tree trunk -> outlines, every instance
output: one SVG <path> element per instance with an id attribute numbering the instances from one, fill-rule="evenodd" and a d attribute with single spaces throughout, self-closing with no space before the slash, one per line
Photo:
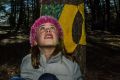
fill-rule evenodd
<path id="1" fill-rule="evenodd" d="M 95 15 L 94 3 L 93 0 L 89 0 L 91 11 L 92 19 L 91 23 L 92 21 L 92 25 L 91 30 L 94 30 L 94 27 Z"/>
<path id="2" fill-rule="evenodd" d="M 120 11 L 120 0 L 118 0 L 119 4 L 119 13 Z"/>
<path id="3" fill-rule="evenodd" d="M 36 20 L 39 16 L 40 18 L 40 5 L 39 0 L 36 0 L 36 4 L 35 11 L 35 16 L 36 14 L 35 18 Z"/>
<path id="4" fill-rule="evenodd" d="M 11 0 L 11 13 L 9 18 L 9 22 L 12 29 L 13 31 L 13 29 L 16 25 L 16 21 L 15 20 L 16 16 L 15 9 L 16 5 L 15 7 L 15 1 Z"/>
<path id="5" fill-rule="evenodd" d="M 24 9 L 25 9 L 23 0 L 21 0 L 20 5 L 20 9 L 18 21 L 17 26 L 15 29 L 15 33 L 19 31 L 20 27 L 24 26 L 23 25 L 24 17 L 25 17 L 25 13 Z"/>
<path id="6" fill-rule="evenodd" d="M 106 2 L 106 14 L 105 12 L 106 20 L 105 31 L 108 31 L 109 30 L 110 18 L 110 0 L 105 0 Z"/>
<path id="7" fill-rule="evenodd" d="M 114 4 L 116 12 L 117 14 L 118 12 L 117 5 L 116 4 L 116 0 L 114 0 Z"/>

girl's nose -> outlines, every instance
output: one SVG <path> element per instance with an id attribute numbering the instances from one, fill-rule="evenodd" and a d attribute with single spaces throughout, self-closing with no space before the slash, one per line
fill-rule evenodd
<path id="1" fill-rule="evenodd" d="M 50 29 L 51 28 L 46 28 L 46 32 L 51 32 Z"/>

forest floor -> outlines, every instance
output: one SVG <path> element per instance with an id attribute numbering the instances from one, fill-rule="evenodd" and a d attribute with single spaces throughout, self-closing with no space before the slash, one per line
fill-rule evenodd
<path id="1" fill-rule="evenodd" d="M 88 44 L 87 45 L 86 62 L 87 69 L 86 72 L 87 70 L 86 74 L 87 72 L 86 76 L 87 74 L 86 80 L 120 80 L 120 68 L 119 70 L 120 66 L 120 35 L 113 35 L 108 32 L 94 31 L 95 32 L 90 32 L 87 36 L 87 40 Z"/>
<path id="2" fill-rule="evenodd" d="M 16 33 L 14 32 L 10 32 L 14 30 L 15 29 L 10 30 L 12 29 L 6 26 L 4 27 L 0 26 L 0 54 L 1 52 L 0 57 L 0 80 L 8 80 L 11 76 L 19 74 L 20 70 L 19 72 L 21 62 L 23 57 L 29 52 L 29 48 L 30 48 L 28 39 L 28 35 L 25 34 L 20 31 Z"/>
<path id="3" fill-rule="evenodd" d="M 93 31 L 94 32 L 89 32 L 87 35 L 87 45 L 86 62 L 86 80 L 120 80 L 120 44 L 120 35 L 113 35 L 110 33 L 109 32 Z M 0 59 L 0 80 L 6 80 L 13 75 L 19 74 L 20 62 L 21 64 L 22 59 L 29 51 L 30 45 L 29 47 L 28 35 L 23 34 L 19 32 L 17 33 L 13 33 L 11 34 L 7 33 L 11 30 L 6 27 L 7 28 L 0 27 L 0 54 L 1 52 Z"/>

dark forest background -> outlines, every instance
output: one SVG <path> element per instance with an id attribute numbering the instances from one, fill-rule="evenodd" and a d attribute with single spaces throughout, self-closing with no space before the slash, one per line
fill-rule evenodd
<path id="1" fill-rule="evenodd" d="M 120 1 L 118 0 L 84 0 L 85 11 L 85 15 L 86 35 L 87 39 L 86 52 L 86 56 L 85 54 L 86 60 L 86 80 L 120 80 L 120 69 L 119 71 L 120 63 L 120 13 Z M 7 80 L 12 76 L 18 74 L 19 76 L 19 69 L 22 58 L 29 53 L 29 49 L 30 49 L 28 37 L 30 28 L 33 23 L 39 16 L 44 15 L 50 15 L 55 17 L 58 19 L 62 10 L 64 6 L 64 4 L 70 4 L 77 5 L 84 1 L 82 0 L 54 0 L 56 1 L 50 0 L 0 0 L 0 80 Z"/>

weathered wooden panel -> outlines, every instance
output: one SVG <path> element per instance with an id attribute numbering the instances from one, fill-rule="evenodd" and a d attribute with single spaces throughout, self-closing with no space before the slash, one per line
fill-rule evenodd
<path id="1" fill-rule="evenodd" d="M 42 0 L 41 4 L 42 2 L 40 12 L 41 12 L 41 16 L 44 15 L 48 15 L 56 17 L 59 21 L 62 27 L 64 35 L 64 41 L 65 47 L 68 53 L 75 53 L 73 54 L 72 54 L 78 62 L 80 64 L 82 72 L 84 75 L 82 76 L 85 76 L 85 72 L 86 58 L 86 41 L 85 26 L 84 9 L 84 4 L 82 0 L 61 0 L 54 2 L 56 1 L 51 0 L 47 0 L 43 2 Z"/>

